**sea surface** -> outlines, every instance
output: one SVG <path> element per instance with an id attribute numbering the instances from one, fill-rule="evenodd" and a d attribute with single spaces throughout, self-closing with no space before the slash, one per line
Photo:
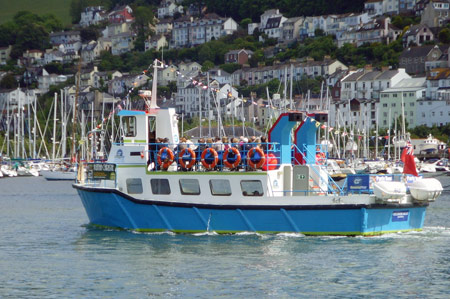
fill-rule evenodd
<path id="1" fill-rule="evenodd" d="M 438 176 L 445 190 L 442 196 L 428 208 L 424 231 L 418 232 L 391 234 L 378 237 L 306 237 L 300 234 L 261 235 L 257 234 L 222 235 L 210 234 L 189 235 L 165 233 L 153 234 L 94 229 L 88 225 L 88 219 L 80 200 L 69 182 L 49 182 L 42 178 L 0 178 L 0 298 L 145 298 L 149 297 L 204 298 L 220 297 L 233 298 L 450 298 L 450 176 Z"/>

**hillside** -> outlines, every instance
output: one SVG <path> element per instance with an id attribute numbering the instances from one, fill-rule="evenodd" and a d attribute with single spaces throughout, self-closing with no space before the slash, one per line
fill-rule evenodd
<path id="1" fill-rule="evenodd" d="M 71 24 L 71 18 L 69 14 L 70 4 L 71 0 L 12 0 L 0 0 L 0 7 L 2 8 L 0 11 L 0 24 L 5 22 L 11 20 L 18 11 L 25 10 L 41 15 L 52 13 L 61 20 L 64 25 Z"/>

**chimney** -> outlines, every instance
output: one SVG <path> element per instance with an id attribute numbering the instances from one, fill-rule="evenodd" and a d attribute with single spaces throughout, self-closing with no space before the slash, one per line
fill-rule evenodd
<path id="1" fill-rule="evenodd" d="M 324 60 L 326 60 L 324 61 L 331 60 L 331 56 L 329 55 L 324 55 Z"/>
<path id="2" fill-rule="evenodd" d="M 306 62 L 312 62 L 315 60 L 311 57 L 306 57 Z"/>
<path id="3" fill-rule="evenodd" d="M 373 71 L 371 70 L 373 69 L 371 64 L 366 65 L 364 67 L 364 71 L 365 73 Z"/>
<path id="4" fill-rule="evenodd" d="M 382 66 L 381 69 L 382 72 L 388 71 L 390 68 L 389 66 Z"/>

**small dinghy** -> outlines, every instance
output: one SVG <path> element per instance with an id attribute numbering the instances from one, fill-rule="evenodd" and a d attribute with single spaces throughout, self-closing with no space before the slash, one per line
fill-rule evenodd
<path id="1" fill-rule="evenodd" d="M 440 181 L 434 178 L 424 178 L 426 179 L 417 180 L 412 183 L 408 185 L 411 195 L 415 200 L 420 201 L 435 201 L 436 198 L 439 197 L 443 190 L 442 183 L 441 185 Z"/>

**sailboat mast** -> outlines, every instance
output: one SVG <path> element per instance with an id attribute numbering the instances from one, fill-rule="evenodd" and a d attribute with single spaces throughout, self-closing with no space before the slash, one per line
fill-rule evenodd
<path id="1" fill-rule="evenodd" d="M 55 158 L 56 142 L 56 130 L 57 112 L 57 94 L 55 91 L 54 96 L 54 113 L 53 126 L 52 147 L 52 157 L 53 163 L 55 162 Z"/>
<path id="2" fill-rule="evenodd" d="M 79 88 L 81 77 L 80 79 L 81 73 L 81 69 L 82 59 L 80 56 L 80 60 L 78 66 L 78 70 L 76 76 L 76 88 L 75 97 L 73 105 L 73 110 L 72 131 L 72 147 L 71 151 L 72 157 L 72 162 L 74 162 L 76 158 L 76 131 L 77 125 L 76 127 L 77 119 L 77 113 L 78 105 L 77 103 L 79 95 Z"/>

